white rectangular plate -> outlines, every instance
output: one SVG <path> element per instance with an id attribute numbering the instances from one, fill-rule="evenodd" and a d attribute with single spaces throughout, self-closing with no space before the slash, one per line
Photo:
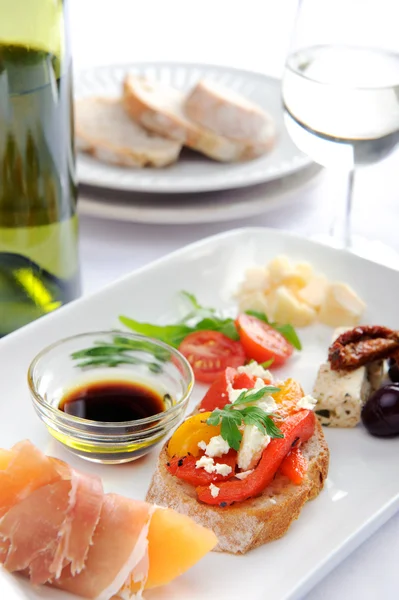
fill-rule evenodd
<path id="1" fill-rule="evenodd" d="M 32 410 L 26 380 L 27 367 L 35 354 L 47 344 L 75 333 L 118 327 L 117 315 L 125 314 L 140 320 L 166 322 L 177 316 L 177 293 L 183 288 L 197 294 L 201 302 L 209 306 L 226 307 L 235 303 L 232 296 L 247 266 L 264 263 L 279 253 L 284 253 L 297 260 L 308 260 L 328 277 L 349 282 L 367 303 L 366 321 L 399 329 L 399 316 L 395 300 L 399 284 L 399 273 L 349 254 L 331 249 L 275 230 L 256 228 L 233 231 L 207 239 L 176 252 L 134 273 L 96 294 L 82 299 L 0 340 L 0 447 L 7 447 L 27 437 L 45 452 L 67 460 L 76 467 L 98 473 L 103 479 L 106 490 L 143 500 L 157 460 L 156 450 L 140 461 L 121 466 L 99 466 L 74 458 L 50 437 Z M 299 518 L 282 539 L 257 549 L 242 557 L 211 553 L 189 572 L 170 585 L 146 594 L 147 600 L 238 600 L 247 597 L 253 600 L 263 600 L 268 597 L 278 600 L 299 599 L 327 573 L 392 515 L 399 507 L 399 439 L 382 440 L 369 436 L 361 426 L 353 430 L 325 430 L 331 456 L 330 472 L 325 488 L 319 497 L 305 506 Z M 314 326 L 301 331 L 304 350 L 291 360 L 281 375 L 290 375 L 300 380 L 306 392 L 310 392 L 319 364 L 325 360 L 332 333 L 328 327 Z M 29 583 L 0 570 L 0 599 L 68 600 L 73 596 L 47 588 L 34 589 Z M 197 388 L 192 403 L 200 399 L 203 389 Z"/>

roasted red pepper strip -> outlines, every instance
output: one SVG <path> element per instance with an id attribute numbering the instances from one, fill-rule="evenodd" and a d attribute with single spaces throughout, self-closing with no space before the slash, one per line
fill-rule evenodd
<path id="1" fill-rule="evenodd" d="M 228 393 L 228 389 L 229 383 L 235 389 L 252 389 L 255 385 L 255 378 L 244 373 L 238 373 L 236 369 L 232 367 L 228 367 L 223 373 L 218 376 L 208 390 L 201 402 L 201 410 L 213 412 L 216 409 L 221 409 L 229 402 Z"/>
<path id="2" fill-rule="evenodd" d="M 211 412 L 216 409 L 222 409 L 229 401 L 227 389 L 229 384 L 232 382 L 237 372 L 235 368 L 229 367 L 217 377 L 208 390 L 201 402 L 201 410 L 207 411 Z"/>
<path id="3" fill-rule="evenodd" d="M 306 474 L 308 466 L 308 462 L 302 453 L 300 447 L 295 446 L 288 454 L 283 461 L 280 467 L 280 473 L 288 477 L 293 483 L 298 485 L 301 484 Z"/>
<path id="4" fill-rule="evenodd" d="M 194 457 L 190 455 L 183 458 L 173 457 L 169 462 L 166 469 L 173 475 L 194 486 L 208 485 L 216 482 L 225 481 L 234 476 L 237 456 L 237 452 L 231 449 L 228 453 L 219 458 L 215 456 L 214 461 L 216 463 L 225 464 L 229 465 L 232 469 L 231 473 L 227 476 L 214 473 L 209 473 L 203 468 L 196 468 L 196 462 L 201 457 Z"/>
<path id="5" fill-rule="evenodd" d="M 207 504 L 224 507 L 258 495 L 271 483 L 277 471 L 293 445 L 296 441 L 305 442 L 313 435 L 315 427 L 315 417 L 312 411 L 303 410 L 289 417 L 279 426 L 285 438 L 274 438 L 265 449 L 257 466 L 253 472 L 243 480 L 234 480 L 223 482 L 217 485 L 220 491 L 216 497 L 212 496 L 209 487 L 201 486 L 197 487 L 198 499 Z"/>

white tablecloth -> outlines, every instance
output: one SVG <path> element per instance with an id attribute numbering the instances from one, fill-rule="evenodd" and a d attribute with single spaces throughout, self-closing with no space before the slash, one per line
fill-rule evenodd
<path id="1" fill-rule="evenodd" d="M 71 0 L 72 35 L 76 69 L 102 64 L 132 62 L 136 60 L 187 60 L 224 63 L 265 72 L 274 76 L 280 76 L 288 44 L 290 30 L 295 14 L 295 2 L 272 0 L 149 0 L 142 2 L 131 0 Z M 323 178 L 315 188 L 294 194 L 292 204 L 259 217 L 238 221 L 204 225 L 156 226 L 106 221 L 89 217 L 81 217 L 81 258 L 85 293 L 93 292 L 130 271 L 191 242 L 215 233 L 237 227 L 255 225 L 283 228 L 307 235 L 327 231 L 330 221 L 327 198 L 337 204 L 342 203 L 345 186 L 345 173 Z M 397 559 L 399 552 L 399 515 L 392 519 L 328 576 L 306 597 L 310 600 L 397 598 L 399 582 Z M 399 152 L 384 162 L 360 171 L 357 178 L 354 215 L 354 229 L 358 233 L 389 244 L 399 251 Z M 307 552 L 305 546 L 298 548 L 298 561 L 302 552 Z M 231 41 L 223 45 L 225 38 Z"/>

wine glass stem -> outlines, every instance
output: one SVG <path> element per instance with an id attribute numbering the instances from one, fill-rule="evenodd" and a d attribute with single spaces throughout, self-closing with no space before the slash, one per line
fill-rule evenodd
<path id="1" fill-rule="evenodd" d="M 340 207 L 337 211 L 336 195 L 335 191 L 331 198 L 332 202 L 332 208 L 335 213 L 335 215 L 330 228 L 330 235 L 334 240 L 334 245 L 341 248 L 348 249 L 352 248 L 352 209 L 355 173 L 354 168 L 348 173 L 345 191 L 345 202 L 343 207 L 340 203 Z M 335 171 L 334 175 L 335 179 L 337 175 Z M 334 185 L 332 189 L 336 189 Z"/>
<path id="2" fill-rule="evenodd" d="M 352 210 L 353 196 L 354 184 L 355 172 L 353 168 L 348 174 L 348 178 L 346 196 L 345 206 L 344 225 L 344 237 L 343 241 L 345 250 L 351 248 L 352 244 Z"/>

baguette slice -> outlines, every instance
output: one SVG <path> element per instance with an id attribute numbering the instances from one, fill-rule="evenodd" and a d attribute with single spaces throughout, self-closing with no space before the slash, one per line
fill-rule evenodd
<path id="1" fill-rule="evenodd" d="M 150 81 L 144 78 L 130 74 L 124 79 L 123 94 L 124 106 L 133 119 L 149 130 L 177 141 L 215 160 L 223 162 L 234 162 L 258 157 L 269 150 L 273 142 L 270 136 L 266 139 L 259 141 L 242 141 L 234 140 L 216 133 L 191 121 L 184 112 L 185 95 L 180 91 L 166 85 Z"/>
<path id="2" fill-rule="evenodd" d="M 159 136 L 149 132 L 133 121 L 125 111 L 121 100 L 96 97 L 92 97 L 76 101 L 75 107 L 75 124 L 77 144 L 78 149 L 94 156 L 101 161 L 127 167 L 163 167 L 177 161 L 182 147 L 180 143 Z"/>
<path id="3" fill-rule="evenodd" d="M 285 534 L 293 521 L 297 518 L 304 504 L 317 496 L 323 487 L 324 481 L 327 476 L 329 460 L 329 450 L 320 424 L 317 420 L 315 433 L 301 448 L 308 461 L 308 472 L 302 484 L 296 486 L 285 476 L 278 474 L 271 485 L 258 497 L 224 508 L 206 505 L 197 501 L 195 488 L 169 474 L 166 468 L 168 459 L 166 443 L 160 454 L 159 461 L 147 494 L 147 501 L 166 507 L 172 508 L 181 513 L 189 516 L 199 524 L 212 529 L 219 541 L 215 551 L 243 554 L 256 547 L 279 538 Z"/>
<path id="4" fill-rule="evenodd" d="M 232 139 L 256 142 L 272 141 L 275 135 L 274 125 L 271 117 L 258 106 L 236 92 L 218 83 L 204 78 L 198 82 L 187 98 L 185 104 L 185 111 L 187 116 L 201 126 L 208 128 L 218 134 Z"/>

